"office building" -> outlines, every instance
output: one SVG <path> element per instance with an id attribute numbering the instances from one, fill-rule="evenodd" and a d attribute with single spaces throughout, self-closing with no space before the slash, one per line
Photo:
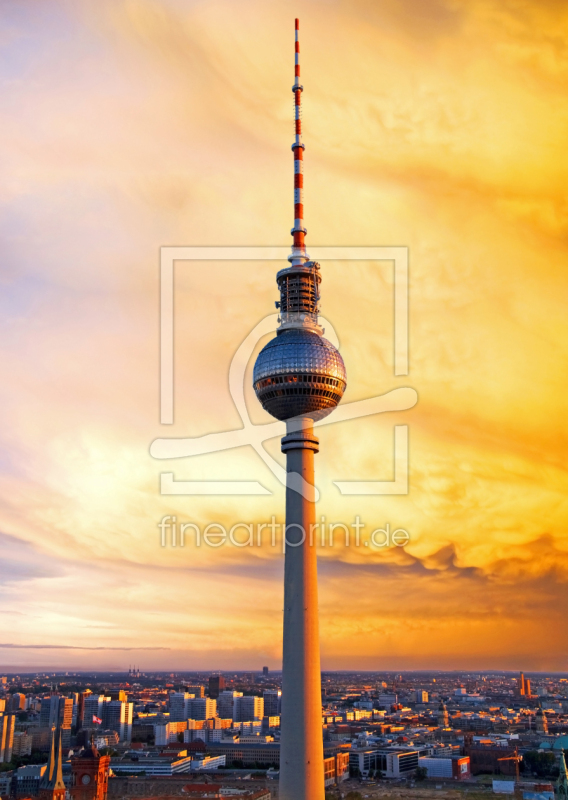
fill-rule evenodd
<path id="1" fill-rule="evenodd" d="M 73 699 L 66 697 L 59 697 L 57 721 L 56 725 L 63 728 L 71 728 L 73 716 Z"/>
<path id="2" fill-rule="evenodd" d="M 331 786 L 338 785 L 349 778 L 349 762 L 350 758 L 348 750 L 345 752 L 338 752 L 333 755 L 326 755 L 324 752 L 324 784 L 326 788 Z"/>
<path id="3" fill-rule="evenodd" d="M 170 722 L 174 722 L 187 720 L 190 715 L 189 710 L 188 702 L 190 699 L 194 699 L 194 695 L 186 692 L 172 692 L 169 697 Z"/>
<path id="4" fill-rule="evenodd" d="M 48 697 L 41 700 L 40 715 L 40 728 L 52 728 L 58 726 L 59 716 L 59 706 L 60 696 L 56 694 L 53 694 Z"/>
<path id="5" fill-rule="evenodd" d="M 12 758 L 12 752 L 15 727 L 15 715 L 5 713 L 0 718 L 0 763 L 9 763 Z"/>
<path id="6" fill-rule="evenodd" d="M 211 699 L 217 699 L 221 692 L 225 690 L 225 680 L 223 676 L 218 675 L 216 676 L 210 676 L 208 684 L 208 694 Z"/>
<path id="7" fill-rule="evenodd" d="M 196 698 L 201 698 L 205 697 L 205 687 L 202 685 L 190 685 L 186 687 L 186 691 L 192 695 Z"/>
<path id="8" fill-rule="evenodd" d="M 264 709 L 264 716 L 279 716 L 281 712 L 281 702 L 282 692 L 279 690 L 269 690 L 264 692 L 263 691 Z"/>
<path id="9" fill-rule="evenodd" d="M 26 708 L 26 698 L 24 694 L 20 693 L 16 693 L 12 695 L 10 702 L 10 709 L 11 713 L 18 713 L 22 711 Z"/>
<path id="10" fill-rule="evenodd" d="M 96 729 L 100 725 L 92 718 L 96 717 L 102 720 L 103 712 L 103 705 L 105 701 L 110 701 L 110 698 L 100 695 L 91 694 L 86 696 L 85 697 L 83 703 L 83 714 L 82 727 L 85 729 Z"/>
<path id="11" fill-rule="evenodd" d="M 33 738 L 32 735 L 22 731 L 14 731 L 13 743 L 12 756 L 20 758 L 24 756 L 31 755 Z"/>
<path id="12" fill-rule="evenodd" d="M 234 704 L 235 698 L 244 696 L 243 693 L 229 690 L 225 690 L 218 695 L 217 702 L 217 713 L 220 718 L 227 719 L 234 719 Z"/>
<path id="13" fill-rule="evenodd" d="M 90 688 L 84 691 L 79 693 L 77 699 L 76 720 L 77 728 L 79 729 L 82 727 L 84 718 L 84 702 L 86 698 L 92 695 Z"/>
<path id="14" fill-rule="evenodd" d="M 45 764 L 40 765 L 30 764 L 18 768 L 14 774 L 11 792 L 2 793 L 2 797 L 9 794 L 13 795 L 16 799 L 34 797 L 38 795 L 40 783 L 47 769 Z"/>
<path id="15" fill-rule="evenodd" d="M 216 700 L 209 698 L 191 698 L 187 701 L 188 705 L 188 709 L 189 719 L 200 720 L 204 720 L 212 718 L 217 715 Z"/>
<path id="16" fill-rule="evenodd" d="M 179 733 L 184 734 L 187 730 L 187 720 L 185 721 L 179 721 L 169 722 L 165 724 L 158 724 L 154 725 L 155 746 L 162 746 L 179 741 Z"/>
<path id="17" fill-rule="evenodd" d="M 432 778 L 460 780 L 469 780 L 471 777 L 470 764 L 470 760 L 468 756 L 462 756 L 457 755 L 449 757 L 419 757 L 418 762 L 419 767 L 427 769 L 427 777 Z"/>
<path id="18" fill-rule="evenodd" d="M 393 747 L 391 748 L 382 748 L 377 750 L 376 770 L 377 768 L 388 778 L 398 778 L 405 777 L 411 773 L 415 772 L 418 766 L 419 752 L 401 747 Z"/>
<path id="19" fill-rule="evenodd" d="M 388 709 L 393 705 L 398 704 L 398 695 L 395 693 L 380 693 L 378 699 L 379 705 L 384 707 Z"/>
<path id="20" fill-rule="evenodd" d="M 130 703 L 118 700 L 106 700 L 102 705 L 102 721 L 101 729 L 115 731 L 119 736 L 120 741 L 125 742 L 131 741 L 132 736 L 133 702 Z"/>
<path id="21" fill-rule="evenodd" d="M 234 699 L 234 720 L 237 722 L 243 722 L 257 720 L 262 720 L 264 713 L 264 702 L 263 698 L 255 696 L 242 696 Z"/>
<path id="22" fill-rule="evenodd" d="M 349 751 L 349 764 L 352 774 L 357 777 L 367 778 L 372 773 L 374 774 L 378 768 L 378 751 L 375 749 L 363 748 L 365 749 L 354 748 Z"/>

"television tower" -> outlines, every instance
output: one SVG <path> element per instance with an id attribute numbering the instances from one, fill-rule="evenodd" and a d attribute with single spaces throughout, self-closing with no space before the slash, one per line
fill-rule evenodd
<path id="1" fill-rule="evenodd" d="M 313 431 L 313 421 L 329 414 L 339 404 L 346 387 L 346 373 L 343 361 L 337 349 L 323 337 L 323 330 L 318 322 L 321 277 L 319 264 L 310 260 L 306 251 L 303 212 L 303 151 L 301 120 L 301 95 L 299 53 L 299 20 L 295 19 L 295 82 L 292 88 L 295 97 L 294 186 L 294 211 L 293 244 L 288 266 L 276 274 L 281 300 L 275 304 L 280 311 L 277 335 L 260 351 L 254 367 L 253 381 L 256 394 L 264 409 L 277 419 L 286 421 L 286 434 L 281 441 L 287 462 L 282 709 L 279 800 L 324 800 L 323 746 L 317 581 L 317 556 L 315 546 L 315 510 L 314 455 L 319 449 L 319 442 Z"/>

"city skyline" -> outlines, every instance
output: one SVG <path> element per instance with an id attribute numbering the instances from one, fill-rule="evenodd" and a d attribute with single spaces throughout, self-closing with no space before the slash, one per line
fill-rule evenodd
<path id="1" fill-rule="evenodd" d="M 404 245 L 410 252 L 410 372 L 407 379 L 392 378 L 392 273 L 363 264 L 349 270 L 358 280 L 351 293 L 344 291 L 345 264 L 326 263 L 323 313 L 338 333 L 349 376 L 346 403 L 409 385 L 421 396 L 415 409 L 324 427 L 318 433 L 327 456 L 319 465 L 320 508 L 329 520 L 350 524 L 358 514 L 370 529 L 390 525 L 410 532 L 406 547 L 320 549 L 321 668 L 568 670 L 566 508 L 564 361 L 567 354 L 563 262 L 566 255 L 564 62 L 557 4 L 532 2 L 490 10 L 484 3 L 409 3 L 304 6 L 301 25 L 310 42 L 302 64 L 309 77 L 305 125 L 310 138 L 309 243 L 321 245 Z M 214 669 L 280 665 L 283 555 L 267 548 L 161 548 L 157 523 L 167 514 L 201 524 L 268 521 L 284 494 L 257 456 L 246 448 L 174 463 L 176 479 L 249 476 L 270 488 L 270 497 L 160 497 L 159 474 L 169 468 L 147 454 L 151 441 L 165 432 L 158 422 L 158 251 L 163 244 L 287 246 L 290 197 L 289 9 L 285 3 L 199 4 L 143 0 L 76 4 L 73 9 L 50 1 L 26 16 L 26 3 L 6 4 L 2 141 L 7 154 L 2 231 L 6 243 L 4 319 L 0 488 L 2 671 L 85 668 Z M 227 386 L 228 366 L 237 346 L 274 303 L 273 264 L 219 264 L 176 272 L 176 436 L 201 435 L 240 425 Z M 391 478 L 393 425 L 401 423 L 410 430 L 410 494 L 403 497 L 340 497 L 333 480 Z M 248 387 L 246 397 L 253 421 L 268 421 Z M 277 438 L 266 447 L 279 460 Z"/>

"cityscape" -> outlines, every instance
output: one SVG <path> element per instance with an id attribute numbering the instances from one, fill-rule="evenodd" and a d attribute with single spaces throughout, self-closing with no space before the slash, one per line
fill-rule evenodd
<path id="1" fill-rule="evenodd" d="M 281 737 L 282 675 L 265 667 L 255 672 L 215 673 L 153 673 L 132 666 L 126 673 L 52 673 L 2 676 L 0 685 L 1 729 L 0 793 L 2 797 L 89 800 L 165 797 L 210 798 L 235 797 L 244 800 L 267 800 L 278 795 Z M 322 672 L 322 721 L 325 798 L 398 797 L 488 798 L 496 793 L 535 798 L 565 797 L 568 786 L 564 751 L 568 746 L 568 677 L 555 674 L 426 672 L 387 673 Z"/>

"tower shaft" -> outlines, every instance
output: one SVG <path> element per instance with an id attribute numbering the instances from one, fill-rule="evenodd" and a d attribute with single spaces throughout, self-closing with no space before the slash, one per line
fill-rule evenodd
<path id="1" fill-rule="evenodd" d="M 287 422 L 287 434 L 281 441 L 287 464 L 286 495 L 284 621 L 282 703 L 280 753 L 280 800 L 325 800 L 317 580 L 317 554 L 315 536 L 315 511 L 314 456 L 320 446 L 313 432 L 313 421 L 327 416 L 340 402 L 346 387 L 345 365 L 338 350 L 322 336 L 324 332 L 318 321 L 321 277 L 319 264 L 310 260 L 305 248 L 303 193 L 303 153 L 299 51 L 299 22 L 295 19 L 295 64 L 294 101 L 295 137 L 292 149 L 294 156 L 294 219 L 292 252 L 288 258 L 290 265 L 276 274 L 281 300 L 276 304 L 280 311 L 277 336 L 265 345 L 256 359 L 253 374 L 255 392 L 264 409 L 274 417 Z"/>
<path id="2" fill-rule="evenodd" d="M 310 487 L 314 487 L 314 456 L 318 451 L 318 441 L 313 432 L 312 419 L 303 417 L 300 424 L 297 418 L 293 423 L 287 423 L 287 434 L 282 440 L 282 450 L 286 455 L 288 478 L 286 492 L 286 549 L 285 558 L 283 666 L 281 739 L 279 800 L 324 800 L 323 744 L 317 578 L 317 558 L 315 532 L 315 504 L 313 495 L 308 497 L 292 488 L 291 473 L 299 474 Z"/>

